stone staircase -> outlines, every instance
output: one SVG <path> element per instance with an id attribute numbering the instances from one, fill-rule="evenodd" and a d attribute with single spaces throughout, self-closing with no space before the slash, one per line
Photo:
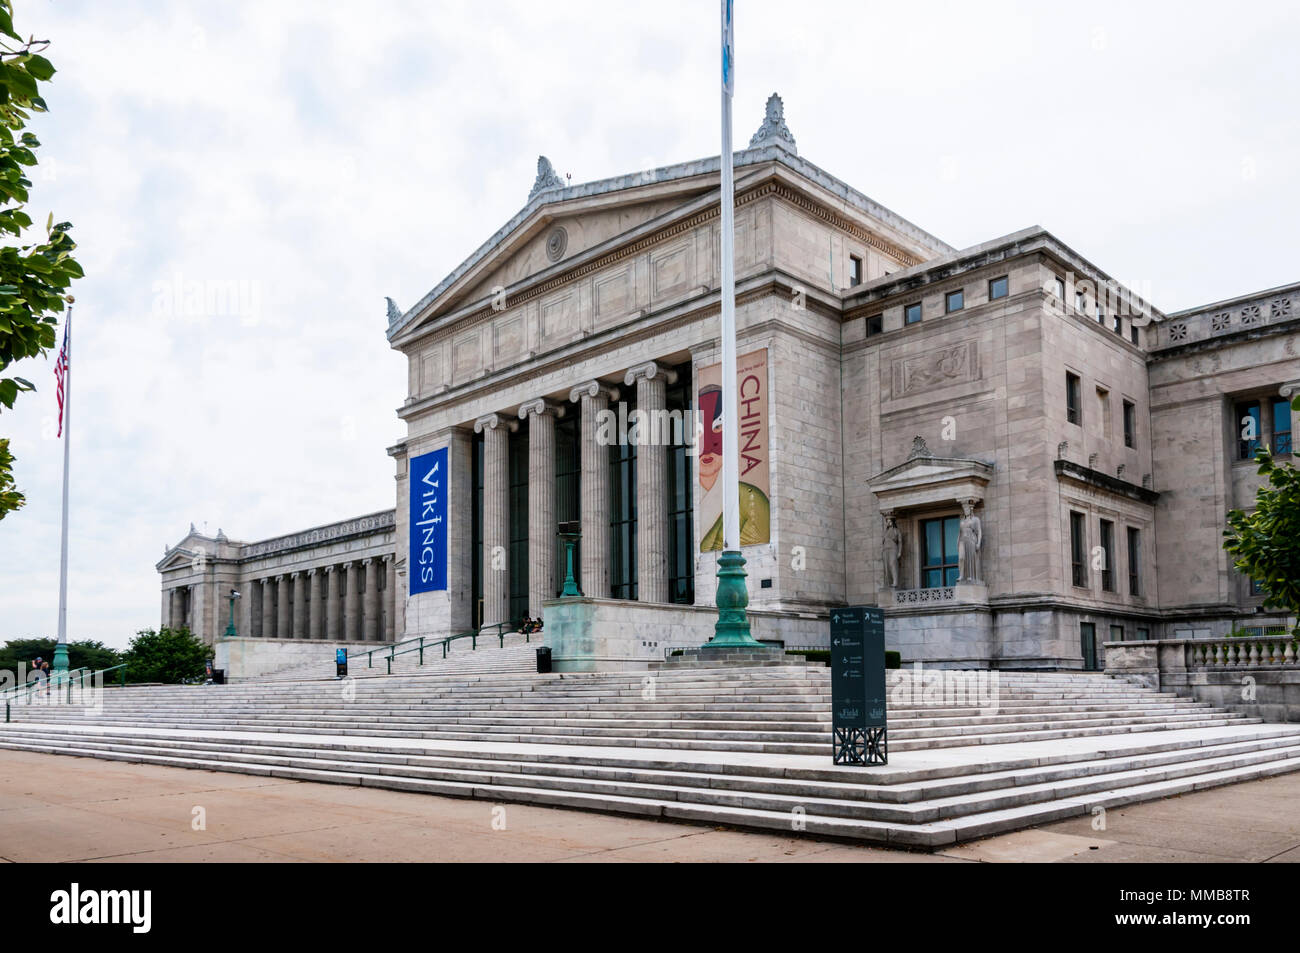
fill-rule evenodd
<path id="1" fill-rule="evenodd" d="M 536 672 L 536 649 L 543 644 L 541 634 L 533 635 L 527 643 L 523 634 L 507 633 L 502 640 L 495 635 L 481 636 L 475 649 L 470 639 L 459 639 L 451 643 L 444 659 L 441 643 L 430 639 L 426 645 L 422 662 L 419 651 L 409 651 L 414 645 L 407 643 L 400 644 L 391 663 L 391 674 L 519 674 Z M 387 657 L 391 647 L 384 645 L 371 649 L 363 646 L 351 650 L 349 660 L 349 675 L 358 678 L 387 675 L 390 669 Z M 323 650 L 321 660 L 289 667 L 264 676 L 262 680 L 291 681 L 335 678 L 336 669 L 331 650 Z"/>
<path id="2" fill-rule="evenodd" d="M 1300 726 L 1273 725 L 1092 673 L 999 673 L 996 711 L 967 699 L 925 698 L 911 671 L 890 672 L 889 765 L 863 768 L 830 763 L 830 674 L 825 668 L 775 667 L 578 675 L 456 674 L 365 679 L 103 689 L 102 711 L 63 705 L 13 706 L 11 723 L 0 726 L 0 749 L 26 750 L 567 807 L 842 837 L 914 847 L 933 847 L 1143 800 L 1300 769 Z"/>

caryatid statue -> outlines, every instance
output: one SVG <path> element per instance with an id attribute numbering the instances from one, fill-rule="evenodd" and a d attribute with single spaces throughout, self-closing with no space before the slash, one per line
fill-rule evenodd
<path id="1" fill-rule="evenodd" d="M 962 502 L 963 515 L 959 524 L 958 546 L 959 582 L 977 582 L 981 581 L 980 560 L 980 551 L 982 544 L 982 523 L 978 516 L 974 515 L 975 500 L 969 499 Z"/>
<path id="2" fill-rule="evenodd" d="M 882 550 L 884 569 L 884 585 L 889 588 L 895 588 L 899 587 L 901 557 L 903 549 L 902 535 L 893 516 L 888 514 L 884 532 Z"/>

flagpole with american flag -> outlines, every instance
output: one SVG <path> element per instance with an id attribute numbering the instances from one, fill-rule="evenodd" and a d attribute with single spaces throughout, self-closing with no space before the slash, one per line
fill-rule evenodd
<path id="1" fill-rule="evenodd" d="M 67 644 L 67 589 L 69 497 L 70 431 L 70 339 L 73 299 L 68 297 L 69 306 L 62 344 L 55 367 L 59 413 L 58 435 L 63 441 L 63 452 L 62 519 L 58 623 L 58 632 L 52 668 L 54 673 L 66 673 L 69 667 Z"/>

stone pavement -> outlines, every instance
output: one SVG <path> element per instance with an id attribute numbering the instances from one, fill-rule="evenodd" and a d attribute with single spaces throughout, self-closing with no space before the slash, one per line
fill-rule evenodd
<path id="1" fill-rule="evenodd" d="M 1083 817 L 978 841 L 929 854 L 517 804 L 503 805 L 396 791 L 14 751 L 0 754 L 0 861 L 173 861 L 628 861 L 1005 862 L 1123 862 L 1300 861 L 1300 813 L 1292 809 L 1300 795 L 1300 774 L 1291 774 L 1110 810 L 1105 831 L 1092 831 L 1090 818 Z"/>

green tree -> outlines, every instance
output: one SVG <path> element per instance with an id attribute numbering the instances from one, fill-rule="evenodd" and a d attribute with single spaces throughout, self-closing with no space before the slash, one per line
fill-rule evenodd
<path id="1" fill-rule="evenodd" d="M 25 41 L 14 29 L 12 0 L 0 0 L 0 232 L 17 243 L 0 246 L 0 408 L 11 409 L 19 392 L 36 390 L 30 381 L 5 373 L 15 360 L 43 355 L 56 344 L 57 315 L 72 298 L 65 293 L 74 279 L 84 276 L 81 268 L 71 255 L 75 247 L 67 222 L 56 224 L 51 212 L 40 239 L 24 241 L 24 235 L 34 224 L 26 211 L 31 183 L 25 171 L 36 165 L 37 137 L 24 130 L 31 114 L 48 111 L 39 91 L 40 83 L 50 80 L 56 70 L 42 54 L 49 42 L 32 37 Z M 0 441 L 0 518 L 23 505 L 26 499 L 16 488 L 12 472 L 13 460 L 6 441 Z"/>
<path id="2" fill-rule="evenodd" d="M 38 657 L 52 662 L 55 645 L 55 639 L 11 639 L 0 648 L 0 671 L 10 671 L 16 680 L 19 670 L 25 675 L 31 670 L 32 662 Z M 85 668 L 93 670 L 100 670 L 117 665 L 120 660 L 118 652 L 93 639 L 68 642 L 69 664 L 72 669 Z"/>
<path id="3" fill-rule="evenodd" d="M 138 631 L 121 660 L 127 664 L 126 679 L 131 682 L 151 682 L 178 683 L 187 678 L 202 676 L 205 672 L 205 664 L 212 655 L 211 649 L 186 628 L 174 629 L 164 627 L 157 631 L 150 629 Z"/>
<path id="4" fill-rule="evenodd" d="M 1282 608 L 1300 617 L 1300 471 L 1292 464 L 1278 464 L 1273 458 L 1269 448 L 1261 448 L 1257 454 L 1258 469 L 1261 476 L 1267 477 L 1268 483 L 1258 489 L 1254 511 L 1231 510 L 1228 514 L 1224 548 L 1234 559 L 1234 568 L 1260 583 L 1266 597 L 1266 607 Z M 1300 638 L 1300 622 L 1292 634 Z"/>

